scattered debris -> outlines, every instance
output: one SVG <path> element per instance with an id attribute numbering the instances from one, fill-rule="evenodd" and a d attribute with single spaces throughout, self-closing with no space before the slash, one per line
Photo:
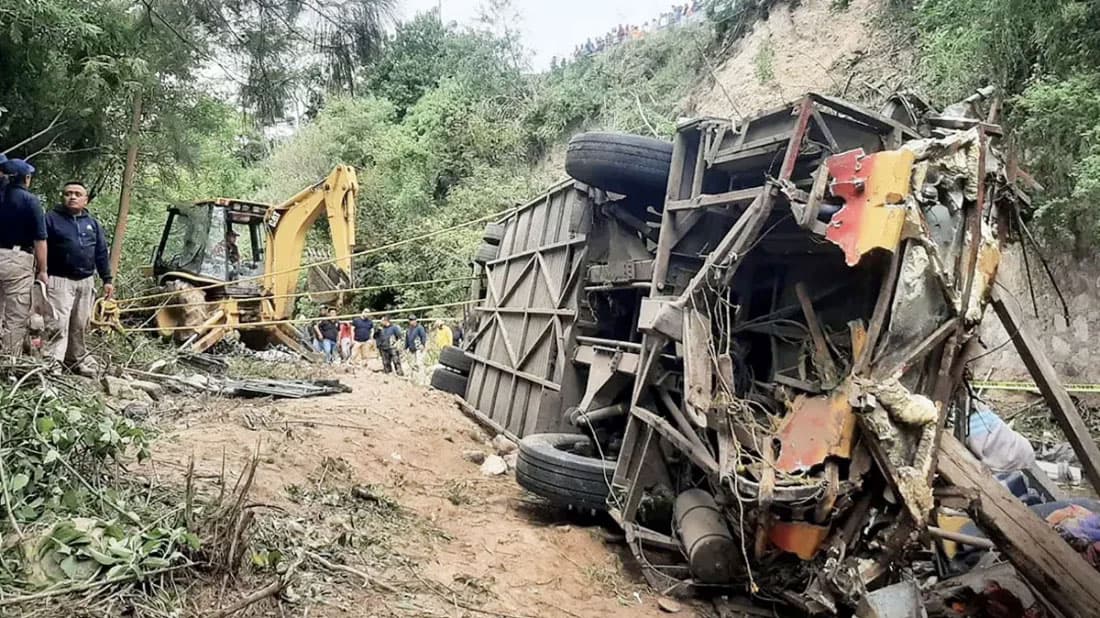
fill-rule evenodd
<path id="1" fill-rule="evenodd" d="M 322 396 L 350 392 L 349 388 L 338 380 L 225 380 L 219 385 L 219 390 L 223 395 L 241 397 L 253 397 L 270 396 L 278 398 L 301 398 Z"/>
<path id="2" fill-rule="evenodd" d="M 481 473 L 485 476 L 497 476 L 505 474 L 509 469 L 507 464 L 503 458 L 497 455 L 488 455 L 481 465 Z"/>
<path id="3" fill-rule="evenodd" d="M 462 458 L 466 461 L 475 464 L 480 465 L 485 461 L 487 456 L 485 452 L 478 450 L 467 450 L 462 452 Z"/>
<path id="4" fill-rule="evenodd" d="M 498 434 L 491 440 L 491 445 L 497 455 L 504 456 L 516 452 L 518 447 L 514 441 L 502 434 Z"/>
<path id="5" fill-rule="evenodd" d="M 668 613 L 679 613 L 683 608 L 680 603 L 671 598 L 662 596 L 657 599 L 658 608 Z"/>

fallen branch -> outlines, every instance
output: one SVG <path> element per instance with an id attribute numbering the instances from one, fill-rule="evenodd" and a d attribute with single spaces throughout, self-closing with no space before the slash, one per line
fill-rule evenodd
<path id="1" fill-rule="evenodd" d="M 640 99 L 637 94 L 633 94 L 635 99 L 640 117 L 644 123 L 651 133 L 653 137 L 659 137 L 659 134 L 649 121 L 642 106 Z"/>
<path id="2" fill-rule="evenodd" d="M 138 580 L 139 576 L 135 572 L 98 581 L 92 581 L 65 587 L 46 590 L 30 594 L 0 599 L 0 607 L 15 605 L 30 601 L 59 596 L 72 593 L 83 592 L 97 588 L 114 584 Z M 167 567 L 142 573 L 139 579 L 146 579 L 150 577 L 197 566 L 200 564 L 193 562 L 186 564 Z"/>
<path id="3" fill-rule="evenodd" d="M 288 585 L 295 571 L 302 561 L 298 560 L 289 565 L 286 571 L 276 580 L 267 586 L 239 600 L 235 603 L 227 607 L 215 611 L 209 614 L 208 618 L 224 618 L 233 614 L 261 600 L 278 594 L 282 589 Z"/>
<path id="4" fill-rule="evenodd" d="M 526 614 L 513 614 L 480 608 L 460 600 L 456 591 L 445 584 L 440 582 L 430 582 L 410 567 L 407 567 L 412 574 L 434 594 L 446 602 L 452 604 L 457 607 L 476 613 L 501 618 L 535 618 Z M 447 593 L 447 595 L 440 591 L 437 586 L 444 589 Z"/>
<path id="5" fill-rule="evenodd" d="M 62 112 L 58 112 L 48 126 L 20 142 L 0 152 L 0 154 L 7 154 L 20 147 L 35 140 L 39 137 L 53 129 L 58 123 Z M 69 121 L 67 121 L 60 123 L 63 125 Z"/>
<path id="6" fill-rule="evenodd" d="M 350 424 L 335 423 L 306 419 L 286 419 L 282 421 L 285 424 L 293 424 L 334 428 L 368 432 L 371 429 L 365 426 Z"/>
<path id="7" fill-rule="evenodd" d="M 313 552 L 306 550 L 305 554 L 317 562 L 322 566 L 330 570 L 343 572 L 357 576 L 364 580 L 365 585 L 372 587 L 376 587 L 391 593 L 397 593 L 398 589 L 387 583 L 376 579 L 364 572 L 349 566 L 334 563 Z"/>
<path id="8" fill-rule="evenodd" d="M 4 503 L 4 507 L 11 525 L 16 534 L 19 541 L 24 540 L 24 534 L 14 514 L 14 508 L 9 490 L 9 484 L 4 463 L 4 457 L 0 453 L 0 484 L 2 484 Z M 2 449 L 3 441 L 3 428 L 0 424 L 0 449 Z"/>

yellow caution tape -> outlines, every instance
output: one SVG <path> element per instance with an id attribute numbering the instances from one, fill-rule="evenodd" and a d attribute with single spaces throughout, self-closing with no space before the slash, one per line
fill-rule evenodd
<path id="1" fill-rule="evenodd" d="M 995 390 L 1012 391 L 1020 391 L 1039 392 L 1038 386 L 1034 382 L 1022 381 L 971 381 L 972 386 L 976 388 Z M 1073 393 L 1100 393 L 1100 384 L 1062 384 L 1066 391 Z"/>

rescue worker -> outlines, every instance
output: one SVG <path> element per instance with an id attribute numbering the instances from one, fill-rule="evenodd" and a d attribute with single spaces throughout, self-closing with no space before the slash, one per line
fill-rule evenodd
<path id="1" fill-rule="evenodd" d="M 439 350 L 454 345 L 454 339 L 452 331 L 442 320 L 437 320 L 433 326 L 432 337 L 432 341 L 435 348 Z"/>
<path id="2" fill-rule="evenodd" d="M 399 352 L 397 348 L 397 343 L 401 338 L 401 329 L 396 324 L 392 324 L 388 315 L 383 315 L 380 321 L 380 327 L 377 331 L 376 342 L 381 357 L 384 373 L 395 373 L 400 376 L 404 376 Z"/>
<path id="3" fill-rule="evenodd" d="M 365 365 L 368 359 L 367 355 L 369 343 L 373 340 L 374 322 L 370 319 L 368 310 L 364 310 L 361 315 L 352 319 L 353 336 L 354 340 L 352 350 L 351 358 Z"/>
<path id="4" fill-rule="evenodd" d="M 416 381 L 420 381 L 424 368 L 424 357 L 427 346 L 427 333 L 424 327 L 420 325 L 416 316 L 410 316 L 408 320 L 408 329 L 405 336 L 405 347 L 411 358 L 410 362 L 412 366 L 412 376 Z"/>
<path id="5" fill-rule="evenodd" d="M 7 354 L 21 355 L 31 304 L 31 292 L 35 278 L 44 284 L 48 283 L 47 267 L 46 222 L 38 198 L 28 190 L 36 169 L 24 160 L 11 158 L 1 165 L 9 180 L 0 203 L 0 321 L 0 349 Z"/>
<path id="6" fill-rule="evenodd" d="M 114 289 L 109 260 L 109 250 L 101 224 L 87 210 L 89 199 L 88 190 L 81 181 L 70 181 L 64 185 L 61 196 L 63 201 L 46 215 L 49 281 L 48 297 L 59 327 L 58 332 L 47 348 L 48 355 L 81 373 L 89 373 L 94 368 L 83 365 L 86 357 L 85 335 L 96 296 L 94 276 L 97 272 L 103 285 L 103 293 L 106 298 L 112 298 Z"/>

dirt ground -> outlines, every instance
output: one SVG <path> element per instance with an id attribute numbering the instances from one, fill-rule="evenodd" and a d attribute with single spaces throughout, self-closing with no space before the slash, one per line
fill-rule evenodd
<path id="1" fill-rule="evenodd" d="M 275 401 L 210 398 L 185 402 L 183 409 L 158 420 L 161 432 L 153 448 L 156 474 L 180 478 L 193 456 L 196 479 L 215 479 L 223 474 L 234 479 L 258 449 L 260 462 L 250 500 L 263 505 L 250 551 L 283 545 L 293 555 L 292 538 L 332 560 L 367 572 L 393 590 L 367 589 L 353 576 L 318 568 L 302 576 L 280 610 L 271 599 L 255 604 L 241 615 L 356 616 L 665 616 L 613 529 L 543 505 L 516 485 L 512 474 L 488 478 L 461 456 L 467 450 L 491 451 L 487 435 L 459 411 L 452 396 L 369 370 L 334 370 L 335 376 L 353 388 L 351 393 L 321 398 Z M 272 580 L 261 572 L 238 582 L 236 593 L 242 595 Z M 696 615 L 701 609 L 684 604 L 678 615 Z M 219 605 L 217 599 L 200 601 L 207 609 Z M 366 503 L 349 495 L 367 496 Z M 228 592 L 221 603 L 233 600 Z"/>

